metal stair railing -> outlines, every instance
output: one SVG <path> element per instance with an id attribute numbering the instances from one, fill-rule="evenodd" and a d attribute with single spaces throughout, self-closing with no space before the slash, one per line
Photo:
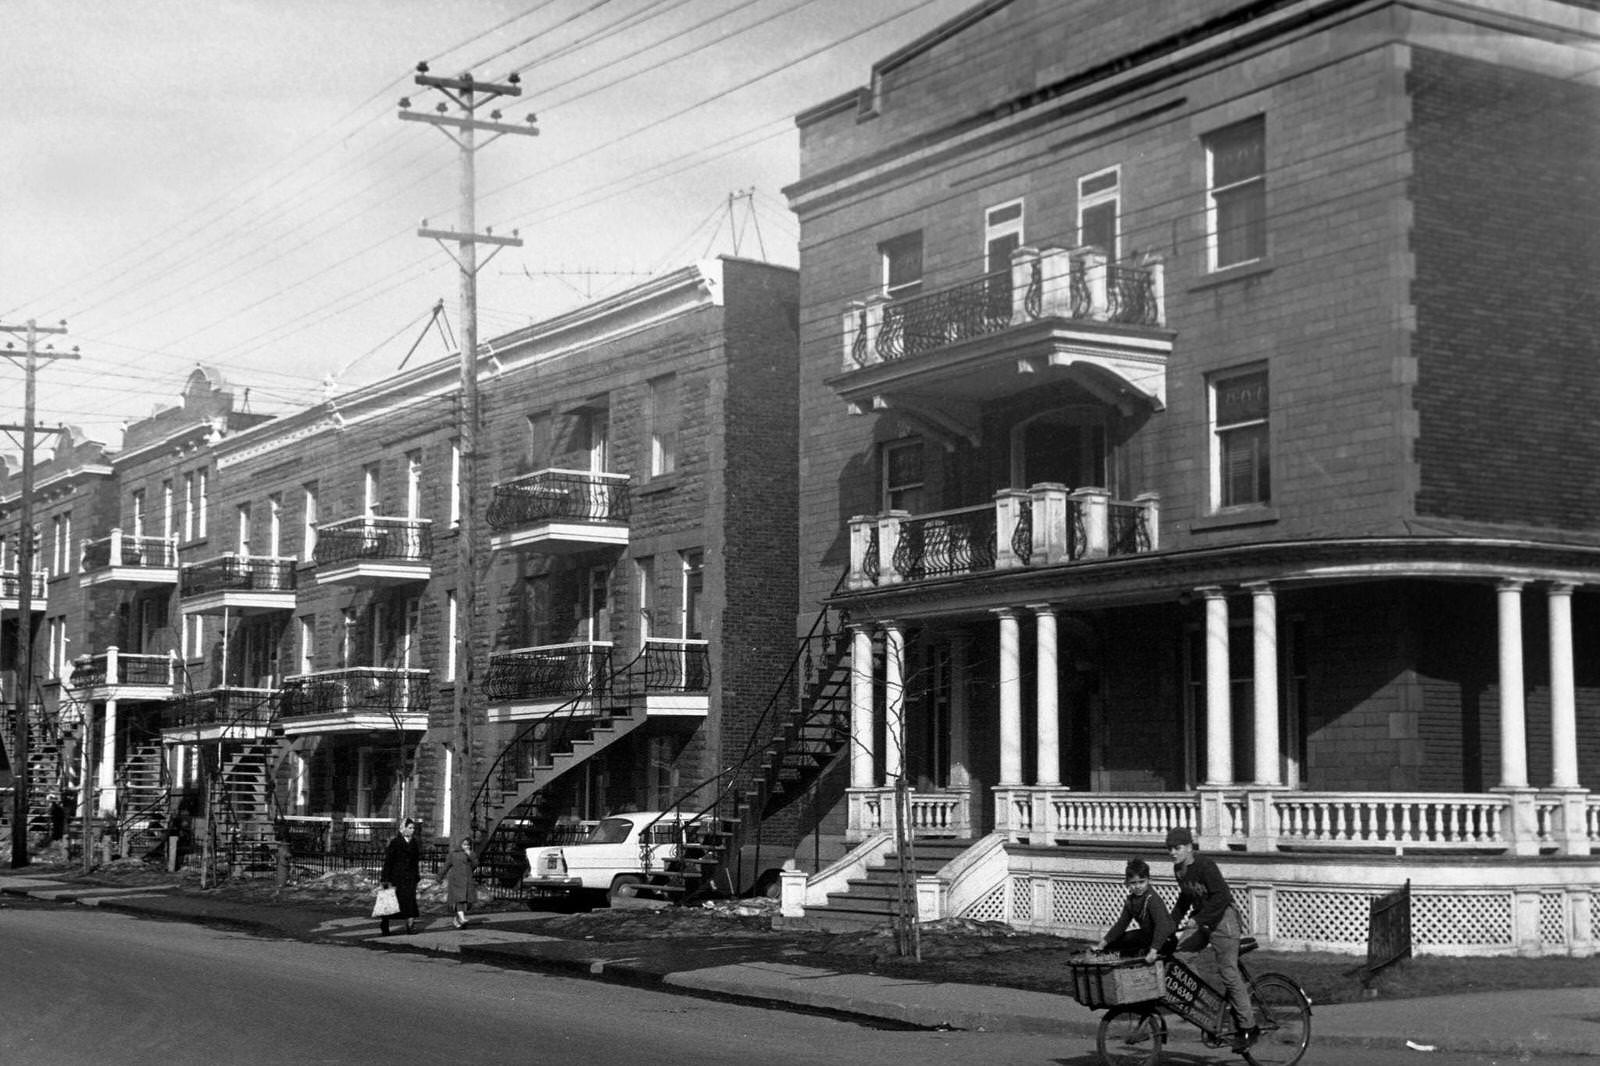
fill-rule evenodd
<path id="1" fill-rule="evenodd" d="M 765 705 L 739 758 L 689 790 L 659 818 L 686 826 L 684 858 L 673 862 L 678 868 L 648 887 L 672 894 L 680 904 L 703 892 L 736 895 L 745 877 L 729 868 L 729 860 L 740 861 L 745 841 L 758 833 L 783 780 L 784 760 L 798 744 L 814 742 L 805 732 L 808 727 L 822 728 L 824 751 L 805 750 L 805 760 L 814 763 L 811 778 L 799 782 L 803 791 L 814 788 L 848 743 L 848 721 L 841 725 L 839 711 L 835 710 L 841 685 L 836 676 L 847 654 L 848 612 L 838 612 L 836 626 L 829 625 L 835 610 L 825 602 Z M 715 792 L 709 804 L 686 816 L 685 808 L 708 790 Z M 794 689 L 794 706 L 784 706 L 799 674 L 804 680 L 805 689 Z M 850 572 L 843 572 L 829 599 L 844 588 Z M 720 875 L 727 889 L 715 889 L 713 882 Z M 698 876 L 690 876 L 689 864 L 699 865 Z M 820 646 L 822 652 L 820 665 L 814 652 Z"/>

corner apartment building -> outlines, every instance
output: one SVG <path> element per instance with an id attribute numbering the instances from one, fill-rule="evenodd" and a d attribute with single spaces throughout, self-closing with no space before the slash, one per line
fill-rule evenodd
<path id="1" fill-rule="evenodd" d="M 796 298 L 793 270 L 726 258 L 689 267 L 483 344 L 477 364 L 478 455 L 462 456 L 459 359 L 439 360 L 271 419 L 234 412 L 232 393 L 203 371 L 190 375 L 182 406 L 129 426 L 122 452 L 101 466 L 88 513 L 75 513 L 83 564 L 49 585 L 46 620 L 72 597 L 96 597 L 113 628 L 68 617 L 75 665 L 59 683 L 100 741 L 79 756 L 91 760 L 92 808 L 131 847 L 175 819 L 213 836 L 217 847 L 248 846 L 287 833 L 302 846 L 385 834 L 399 816 L 418 817 L 427 836 L 486 836 L 509 814 L 519 829 L 683 802 L 741 746 L 788 662 L 794 617 Z M 450 826 L 456 687 L 473 727 L 473 826 Z M 472 647 L 461 646 L 465 582 L 476 581 Z M 475 536 L 476 575 L 459 572 L 463 529 Z"/>
<path id="2" fill-rule="evenodd" d="M 893 785 L 909 781 L 914 832 L 953 840 L 963 857 L 923 888 L 924 915 L 960 914 L 1082 934 L 1105 925 L 1120 898 L 1121 844 L 1157 855 L 1167 825 L 1191 825 L 1241 886 L 1255 933 L 1268 943 L 1360 950 L 1371 897 L 1410 881 L 1419 951 L 1592 954 L 1600 940 L 1595 851 L 1600 844 L 1600 496 L 1595 487 L 1598 310 L 1579 296 L 1595 276 L 1595 4 L 1553 2 L 1084 2 L 989 0 L 875 64 L 865 87 L 801 113 L 802 175 L 788 193 L 801 221 L 801 599 L 848 610 L 854 648 L 848 822 L 858 861 L 811 880 L 805 905 L 847 912 L 845 888 L 894 825 Z"/>

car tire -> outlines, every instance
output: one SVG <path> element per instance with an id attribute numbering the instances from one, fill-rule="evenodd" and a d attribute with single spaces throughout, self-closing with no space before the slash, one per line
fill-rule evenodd
<path id="1" fill-rule="evenodd" d="M 607 893 L 607 905 L 613 905 L 616 898 L 623 894 L 622 890 L 623 886 L 642 884 L 642 878 L 638 875 L 622 874 L 615 877 Z"/>

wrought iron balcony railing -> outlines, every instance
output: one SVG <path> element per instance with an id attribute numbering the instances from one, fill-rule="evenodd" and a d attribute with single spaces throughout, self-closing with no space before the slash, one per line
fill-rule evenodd
<path id="1" fill-rule="evenodd" d="M 1112 501 L 1103 489 L 1067 490 L 1059 485 L 1037 485 L 1027 490 L 1002 490 L 991 504 L 921 515 L 897 511 L 851 519 L 851 568 L 848 587 L 861 588 L 1148 552 L 1157 549 L 1159 508 L 1157 496 L 1148 493 L 1131 502 Z"/>
<path id="2" fill-rule="evenodd" d="M 847 372 L 880 363 L 913 358 L 963 341 L 1000 332 L 1031 322 L 1051 318 L 1151 327 L 1164 325 L 1164 271 L 1160 257 L 1144 256 L 1136 263 L 1109 263 L 1099 248 L 1066 249 L 1025 247 L 1014 250 L 1010 269 L 981 276 L 954 286 L 900 300 L 873 299 L 852 302 L 845 311 L 843 369 Z"/>
<path id="3" fill-rule="evenodd" d="M 397 719 L 427 713 L 430 703 L 430 672 L 426 670 L 363 666 L 291 676 L 285 679 L 281 697 L 281 717 L 285 719 L 353 714 L 384 715 Z"/>
<path id="4" fill-rule="evenodd" d="M 359 516 L 318 526 L 314 562 L 320 566 L 365 560 L 382 561 L 423 562 L 431 559 L 433 549 L 430 519 L 375 516 Z"/>
<path id="5" fill-rule="evenodd" d="M 35 568 L 31 575 L 29 585 L 35 609 L 42 609 L 47 590 L 49 575 L 47 571 Z M 16 570 L 0 573 L 0 599 L 9 600 L 16 600 L 20 598 L 22 587 L 20 575 Z"/>
<path id="6" fill-rule="evenodd" d="M 646 640 L 643 659 L 644 685 L 647 692 L 703 693 L 710 689 L 710 666 L 709 643 L 703 640 L 650 637 Z"/>
<path id="7" fill-rule="evenodd" d="M 171 729 L 215 726 L 230 727 L 263 728 L 270 726 L 277 715 L 280 701 L 280 690 L 276 688 L 258 688 L 238 686 L 222 686 L 180 696 L 163 710 L 162 728 Z"/>
<path id="8" fill-rule="evenodd" d="M 119 529 L 113 529 L 109 536 L 82 542 L 81 569 L 87 574 L 115 567 L 154 569 L 172 569 L 178 566 L 176 539 L 128 534 Z"/>
<path id="9" fill-rule="evenodd" d="M 176 685 L 180 675 L 180 668 L 177 658 L 170 654 L 129 654 L 111 645 L 104 653 L 86 656 L 74 661 L 71 673 L 70 687 L 76 689 L 96 688 L 119 685 L 170 688 Z"/>
<path id="10" fill-rule="evenodd" d="M 484 681 L 484 690 L 490 700 L 535 699 L 568 699 L 588 692 L 596 694 L 603 691 L 612 672 L 611 657 L 613 646 L 608 642 L 580 642 L 541 646 L 491 653 Z"/>
<path id="11" fill-rule="evenodd" d="M 554 469 L 546 469 L 495 485 L 486 518 L 491 530 L 505 532 L 536 524 L 552 522 L 624 523 L 629 520 L 630 501 L 627 475 Z"/>
<path id="12" fill-rule="evenodd" d="M 291 592 L 296 588 L 296 559 L 290 558 L 239 556 L 230 553 L 214 559 L 184 566 L 180 572 L 179 592 L 181 597 L 189 597 L 224 591 Z"/>

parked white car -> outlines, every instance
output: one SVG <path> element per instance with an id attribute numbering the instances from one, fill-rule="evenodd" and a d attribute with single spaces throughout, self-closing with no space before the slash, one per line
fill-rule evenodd
<path id="1" fill-rule="evenodd" d="M 576 895 L 602 892 L 610 902 L 622 892 L 623 886 L 644 883 L 649 876 L 662 873 L 664 862 L 682 855 L 683 827 L 674 814 L 663 818 L 663 811 L 646 811 L 613 815 L 600 820 L 580 843 L 560 846 L 538 846 L 526 848 L 529 872 L 522 884 L 544 895 Z"/>

